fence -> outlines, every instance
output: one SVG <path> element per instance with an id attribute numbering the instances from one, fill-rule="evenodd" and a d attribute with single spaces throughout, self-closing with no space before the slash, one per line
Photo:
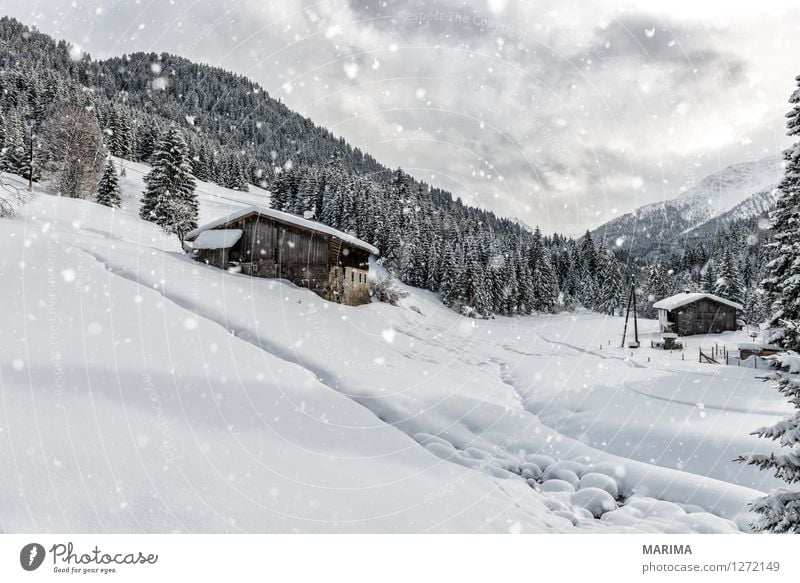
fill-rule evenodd
<path id="1" fill-rule="evenodd" d="M 742 360 L 739 350 L 729 351 L 726 346 L 720 346 L 717 343 L 708 349 L 698 348 L 698 363 L 722 364 L 759 369 L 766 369 L 771 367 L 771 362 L 763 357 L 753 354 Z"/>

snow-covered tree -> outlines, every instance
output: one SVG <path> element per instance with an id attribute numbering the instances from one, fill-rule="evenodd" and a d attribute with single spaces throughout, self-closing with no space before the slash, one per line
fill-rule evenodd
<path id="1" fill-rule="evenodd" d="M 771 340 L 789 349 L 800 350 L 800 334 L 796 327 L 792 327 L 789 322 L 800 321 L 800 278 L 798 274 L 800 267 L 800 142 L 795 142 L 791 147 L 784 151 L 783 156 L 786 163 L 784 176 L 779 186 L 779 195 L 775 209 L 770 215 L 774 241 L 770 244 L 773 258 L 767 265 L 768 274 L 761 284 L 775 300 L 774 311 L 771 320 L 772 333 Z M 787 116 L 787 135 L 795 138 L 800 135 L 800 75 L 796 78 L 799 87 L 791 95 L 789 101 L 793 106 Z"/>
<path id="2" fill-rule="evenodd" d="M 61 107 L 48 119 L 45 137 L 47 159 L 45 169 L 54 188 L 67 197 L 86 197 L 96 192 L 97 182 L 103 170 L 106 155 L 102 132 L 94 112 L 84 107 L 66 105 Z"/>
<path id="3" fill-rule="evenodd" d="M 720 262 L 716 281 L 713 289 L 713 293 L 726 299 L 739 303 L 743 303 L 744 299 L 744 286 L 738 264 L 737 260 L 731 250 L 731 247 L 727 247 L 724 251 Z"/>
<path id="4" fill-rule="evenodd" d="M 14 111 L 8 115 L 7 120 L 4 125 L 2 149 L 0 153 L 0 170 L 21 176 L 25 175 L 27 170 L 29 154 L 26 145 L 26 132 L 21 115 L 18 112 Z"/>
<path id="5" fill-rule="evenodd" d="M 143 219 L 151 221 L 176 234 L 181 241 L 186 233 L 197 226 L 198 206 L 195 190 L 195 180 L 192 175 L 187 145 L 180 131 L 174 125 L 163 136 L 153 157 L 153 168 L 145 177 L 146 190 L 143 194 L 140 215 Z"/>
<path id="6" fill-rule="evenodd" d="M 109 159 L 106 164 L 106 167 L 98 185 L 98 189 L 96 198 L 96 202 L 102 205 L 117 208 L 121 207 L 121 193 L 117 174 L 113 160 Z"/>
<path id="7" fill-rule="evenodd" d="M 652 304 L 671 295 L 672 289 L 670 279 L 670 275 L 665 265 L 659 263 L 650 267 L 647 280 L 644 291 L 646 302 L 640 308 L 646 317 L 655 317 L 655 311 L 652 307 Z"/>
<path id="8" fill-rule="evenodd" d="M 620 312 L 622 308 L 624 290 L 621 270 L 619 264 L 610 252 L 604 252 L 599 255 L 598 259 L 599 269 L 601 274 L 597 308 L 599 311 L 612 316 Z"/>
<path id="9" fill-rule="evenodd" d="M 702 290 L 707 293 L 714 293 L 717 282 L 716 267 L 714 260 L 709 260 L 702 272 L 701 283 Z"/>
<path id="10" fill-rule="evenodd" d="M 785 453 L 751 454 L 740 456 L 737 461 L 756 466 L 763 470 L 771 470 L 779 478 L 791 485 L 800 483 L 800 379 L 797 375 L 784 372 L 778 372 L 770 375 L 775 389 L 788 398 L 797 412 L 774 425 L 757 429 L 754 434 L 777 442 L 785 449 Z M 800 490 L 786 488 L 778 488 L 751 503 L 752 511 L 758 515 L 753 525 L 755 531 L 760 532 L 800 534 Z M 797 354 L 786 355 L 790 359 L 798 359 Z"/>
<path id="11" fill-rule="evenodd" d="M 115 105 L 107 116 L 105 131 L 107 137 L 106 142 L 111 154 L 118 157 L 126 159 L 132 159 L 134 152 L 134 143 L 132 125 L 129 117 L 127 113 L 122 107 Z"/>

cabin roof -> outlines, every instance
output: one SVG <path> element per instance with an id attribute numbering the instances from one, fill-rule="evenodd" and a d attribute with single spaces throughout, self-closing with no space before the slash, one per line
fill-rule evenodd
<path id="1" fill-rule="evenodd" d="M 375 255 L 379 255 L 378 249 L 371 245 L 353 236 L 318 222 L 300 217 L 296 215 L 263 207 L 247 207 L 199 227 L 186 235 L 186 239 L 190 240 L 194 239 L 203 232 L 214 229 L 253 214 L 267 217 L 279 222 L 299 227 L 303 229 L 323 233 L 335 237 L 346 243 Z"/>
<path id="2" fill-rule="evenodd" d="M 204 250 L 221 249 L 228 249 L 234 246 L 238 242 L 244 232 L 239 229 L 217 229 L 215 230 L 208 230 L 200 232 L 191 244 L 192 249 Z"/>
<path id="3" fill-rule="evenodd" d="M 686 292 L 674 295 L 654 303 L 653 308 L 671 311 L 688 304 L 696 302 L 703 299 L 706 299 L 729 306 L 738 310 L 743 310 L 743 306 L 740 304 L 709 293 L 695 292 Z"/>

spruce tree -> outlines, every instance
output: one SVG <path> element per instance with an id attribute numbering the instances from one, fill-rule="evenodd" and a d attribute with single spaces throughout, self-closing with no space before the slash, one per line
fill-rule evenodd
<path id="1" fill-rule="evenodd" d="M 786 451 L 781 454 L 749 454 L 738 457 L 736 461 L 756 466 L 763 470 L 774 470 L 775 476 L 790 484 L 800 484 L 800 378 L 795 374 L 778 372 L 770 375 L 775 389 L 790 400 L 797 412 L 772 426 L 757 429 L 753 434 L 778 442 Z M 755 531 L 759 532 L 800 534 L 800 491 L 787 488 L 778 488 L 750 504 L 758 519 L 752 525 Z"/>
<path id="2" fill-rule="evenodd" d="M 156 223 L 167 231 L 176 233 L 181 241 L 186 233 L 197 226 L 198 206 L 195 190 L 195 181 L 192 175 L 187 145 L 179 129 L 173 126 L 163 136 L 153 157 L 153 168 L 145 177 L 146 189 L 142 197 L 141 218 Z"/>
<path id="3" fill-rule="evenodd" d="M 26 131 L 22 116 L 19 112 L 14 111 L 8 116 L 5 131 L 5 140 L 0 157 L 0 170 L 21 176 L 26 176 L 29 163 L 29 153 L 27 149 Z"/>
<path id="4" fill-rule="evenodd" d="M 613 316 L 622 309 L 623 285 L 622 277 L 619 265 L 614 256 L 607 252 L 600 254 L 599 261 L 600 268 L 603 272 L 603 275 L 599 295 L 598 310 L 604 313 Z"/>
<path id="5" fill-rule="evenodd" d="M 773 258 L 767 265 L 768 274 L 761 284 L 774 300 L 774 309 L 770 323 L 772 331 L 770 340 L 788 349 L 800 351 L 800 331 L 790 323 L 800 321 L 800 278 L 798 278 L 798 266 L 800 262 L 800 143 L 796 142 L 784 152 L 783 157 L 786 163 L 784 176 L 778 188 L 779 194 L 775 209 L 770 215 L 773 239 L 769 246 Z M 800 135 L 800 75 L 796 79 L 798 87 L 789 98 L 792 108 L 787 115 L 787 135 L 795 138 Z"/>
<path id="6" fill-rule="evenodd" d="M 108 159 L 104 172 L 99 182 L 96 200 L 101 205 L 117 208 L 121 207 L 121 194 L 118 179 L 113 160 Z"/>
<path id="7" fill-rule="evenodd" d="M 744 286 L 737 262 L 730 248 L 729 246 L 724 250 L 720 265 L 717 279 L 713 289 L 713 293 L 723 298 L 739 303 L 743 303 L 744 299 Z"/>
<path id="8" fill-rule="evenodd" d="M 714 293 L 717 281 L 716 268 L 714 260 L 710 259 L 707 263 L 702 273 L 701 282 L 702 290 L 707 293 Z"/>

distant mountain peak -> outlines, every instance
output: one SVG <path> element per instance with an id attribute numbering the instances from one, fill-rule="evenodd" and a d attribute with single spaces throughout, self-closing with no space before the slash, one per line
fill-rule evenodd
<path id="1" fill-rule="evenodd" d="M 694 186 L 672 199 L 645 205 L 612 220 L 592 231 L 595 240 L 603 240 L 609 246 L 622 239 L 622 248 L 635 256 L 651 260 L 682 244 L 686 234 L 699 231 L 704 224 L 721 217 L 744 218 L 760 214 L 773 205 L 777 196 L 774 191 L 782 176 L 784 163 L 780 155 L 773 155 L 758 160 L 741 162 L 727 166 L 701 180 Z"/>

